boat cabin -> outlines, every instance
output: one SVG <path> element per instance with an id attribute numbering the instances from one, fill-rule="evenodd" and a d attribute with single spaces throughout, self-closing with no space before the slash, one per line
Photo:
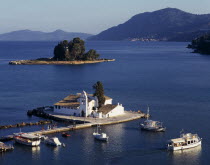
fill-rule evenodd
<path id="1" fill-rule="evenodd" d="M 170 140 L 168 145 L 171 146 L 177 147 L 189 145 L 194 144 L 199 142 L 199 138 L 197 134 L 194 134 L 188 133 L 186 134 L 181 134 L 181 137 L 180 138 L 172 139 Z"/>
<path id="2" fill-rule="evenodd" d="M 27 139 L 32 141 L 36 141 L 40 139 L 40 137 L 35 135 L 29 134 L 21 134 L 21 136 L 20 137 L 24 139 Z"/>
<path id="3" fill-rule="evenodd" d="M 150 120 L 146 120 L 145 122 L 144 120 L 144 124 L 148 127 L 156 127 L 161 126 L 161 123 L 157 121 Z"/>

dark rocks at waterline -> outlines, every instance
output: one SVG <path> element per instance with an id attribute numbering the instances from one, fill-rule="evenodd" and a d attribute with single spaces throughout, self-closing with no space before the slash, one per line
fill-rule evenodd
<path id="1" fill-rule="evenodd" d="M 31 110 L 28 110 L 27 113 L 28 116 L 33 116 L 33 115 L 38 117 L 42 117 L 48 114 L 44 111 L 47 110 L 53 110 L 53 107 L 51 106 L 46 106 L 44 107 L 39 107 L 35 109 Z"/>
<path id="2" fill-rule="evenodd" d="M 13 140 L 13 135 L 10 135 L 6 136 L 0 137 L 0 141 L 3 142 L 4 142 L 8 141 Z"/>
<path id="3" fill-rule="evenodd" d="M 51 124 L 52 122 L 53 121 L 46 120 L 43 120 L 33 123 L 32 122 L 26 123 L 25 122 L 19 123 L 12 125 L 0 125 L 0 129 L 16 128 L 19 127 L 29 126 L 38 125 Z"/>

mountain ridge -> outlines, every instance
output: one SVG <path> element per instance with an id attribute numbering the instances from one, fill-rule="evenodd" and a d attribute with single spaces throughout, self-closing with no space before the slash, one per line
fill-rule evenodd
<path id="1" fill-rule="evenodd" d="M 129 40 L 133 38 L 142 39 L 151 39 L 163 41 L 174 41 L 178 40 L 191 41 L 193 37 L 188 33 L 194 33 L 191 35 L 196 36 L 195 33 L 200 33 L 201 29 L 206 29 L 210 30 L 210 14 L 194 14 L 183 11 L 179 9 L 173 8 L 164 8 L 166 9 L 156 10 L 158 11 L 140 13 L 135 15 L 125 22 L 116 26 L 110 28 L 96 35 L 89 38 L 91 40 Z"/>
<path id="2" fill-rule="evenodd" d="M 67 32 L 60 29 L 58 29 L 52 32 L 51 32 L 33 31 L 28 29 L 23 29 L 25 30 L 19 30 L 6 33 L 0 34 L 0 41 L 54 41 L 67 40 L 72 39 L 76 37 L 80 37 L 80 38 L 85 40 L 86 39 L 91 36 L 92 36 L 92 34 L 76 32 Z"/>

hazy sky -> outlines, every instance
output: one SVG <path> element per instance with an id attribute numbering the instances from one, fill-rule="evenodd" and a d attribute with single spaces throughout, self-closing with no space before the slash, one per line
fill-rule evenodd
<path id="1" fill-rule="evenodd" d="M 197 14 L 203 14 L 210 13 L 210 0 L 0 0 L 0 22 L 1 24 L 0 29 L 0 33 L 8 32 L 10 31 L 26 29 L 34 30 L 47 31 L 45 32 L 53 31 L 57 29 L 60 29 L 71 32 L 84 32 L 89 33 L 96 34 L 110 27 L 115 26 L 126 21 L 131 17 L 139 13 L 156 10 L 168 7 L 178 8 L 185 11 Z"/>

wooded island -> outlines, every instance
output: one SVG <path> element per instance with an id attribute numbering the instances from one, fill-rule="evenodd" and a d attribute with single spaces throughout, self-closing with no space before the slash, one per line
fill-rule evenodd
<path id="1" fill-rule="evenodd" d="M 34 60 L 24 60 L 14 61 L 10 61 L 9 64 L 18 65 L 31 65 L 35 64 L 39 65 L 46 64 L 59 64 L 63 65 L 68 64 L 77 64 L 96 63 L 108 61 L 116 61 L 113 59 L 99 59 L 100 55 L 93 49 L 88 50 L 90 51 L 85 52 L 85 42 L 79 38 L 77 38 L 79 37 L 75 38 L 69 42 L 66 40 L 60 42 L 55 46 L 54 51 L 54 56 L 51 58 L 41 58 Z"/>

